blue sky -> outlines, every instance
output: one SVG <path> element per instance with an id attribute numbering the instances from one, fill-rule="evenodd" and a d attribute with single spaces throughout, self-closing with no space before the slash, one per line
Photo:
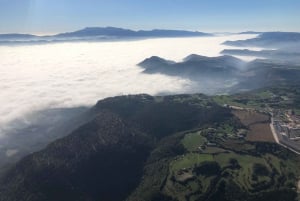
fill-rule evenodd
<path id="1" fill-rule="evenodd" d="M 10 33 L 14 32 L 27 33 L 45 34 L 77 30 L 85 27 L 98 26 L 113 26 L 134 29 L 151 29 L 155 28 L 196 30 L 203 31 L 212 32 L 256 30 L 259 31 L 300 31 L 300 0 L 0 0 L 0 33 Z"/>

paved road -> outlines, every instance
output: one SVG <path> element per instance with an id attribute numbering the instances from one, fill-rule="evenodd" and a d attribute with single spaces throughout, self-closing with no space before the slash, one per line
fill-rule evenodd
<path id="1" fill-rule="evenodd" d="M 271 115 L 271 120 L 270 127 L 273 135 L 276 142 L 277 143 L 282 146 L 299 155 L 300 155 L 300 152 L 297 151 L 290 147 L 283 144 L 279 141 L 278 135 L 275 128 L 274 127 L 274 122 L 273 113 L 270 112 L 269 114 Z"/>
<path id="2" fill-rule="evenodd" d="M 274 138 L 276 142 L 276 143 L 280 144 L 276 131 L 274 127 L 274 121 L 272 113 L 271 116 L 271 120 L 270 127 Z"/>
<path id="3" fill-rule="evenodd" d="M 271 122 L 270 127 L 273 135 L 276 142 L 277 143 L 282 146 L 299 155 L 300 155 L 300 152 L 297 151 L 292 148 L 281 143 L 278 138 L 278 135 L 275 128 L 274 127 L 274 122 L 273 115 L 274 114 L 270 113 L 271 117 Z"/>
<path id="4" fill-rule="evenodd" d="M 269 112 L 270 116 L 271 114 L 271 119 L 270 128 L 276 143 L 297 154 L 300 155 L 300 152 L 297 151 L 283 144 L 279 141 L 278 135 L 275 128 L 274 127 L 274 122 L 273 113 Z M 251 110 L 251 108 L 244 108 L 236 106 L 233 106 L 229 105 L 229 108 L 239 110 Z"/>

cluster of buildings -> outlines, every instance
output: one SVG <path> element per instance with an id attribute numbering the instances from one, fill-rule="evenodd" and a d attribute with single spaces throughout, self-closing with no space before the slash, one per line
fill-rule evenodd
<path id="1" fill-rule="evenodd" d="M 291 110 L 286 111 L 280 110 L 275 110 L 277 111 L 273 111 L 273 125 L 276 133 L 280 142 L 281 143 L 285 145 L 298 151 L 300 151 L 300 116 L 295 115 L 295 113 Z"/>

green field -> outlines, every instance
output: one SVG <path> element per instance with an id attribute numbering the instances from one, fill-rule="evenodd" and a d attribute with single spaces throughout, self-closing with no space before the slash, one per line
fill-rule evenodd
<path id="1" fill-rule="evenodd" d="M 216 96 L 212 99 L 220 105 L 228 105 L 246 108 L 260 109 L 264 109 L 269 107 L 273 108 L 282 109 L 295 109 L 299 115 L 300 106 L 299 101 L 299 95 L 300 93 L 298 87 L 292 86 L 282 86 L 275 88 L 269 88 L 256 90 L 249 92 L 241 93 L 229 96 L 225 95 Z"/>
<path id="2" fill-rule="evenodd" d="M 264 91 L 262 91 L 258 93 L 257 94 L 258 97 L 262 99 L 268 99 L 273 97 L 275 95 L 273 93 L 268 90 Z"/>
<path id="3" fill-rule="evenodd" d="M 184 169 L 191 168 L 195 166 L 195 165 L 199 165 L 201 163 L 205 161 L 211 161 L 213 160 L 213 156 L 209 154 L 201 154 L 193 153 L 189 153 L 185 155 L 180 157 L 179 158 L 174 160 L 170 165 L 170 170 L 173 172 L 180 171 L 178 170 Z"/>
<path id="4" fill-rule="evenodd" d="M 193 128 L 194 131 L 186 131 L 179 134 L 176 143 L 168 149 L 159 149 L 161 156 L 163 151 L 165 151 L 164 156 L 169 156 L 167 166 L 161 166 L 154 165 L 150 169 L 153 171 L 163 172 L 168 175 L 164 177 L 163 174 L 158 174 L 159 180 L 149 176 L 148 183 L 141 194 L 145 194 L 155 186 L 161 194 L 155 194 L 156 198 L 151 200 L 204 201 L 227 200 L 234 201 L 241 200 L 246 201 L 263 200 L 286 201 L 297 201 L 293 198 L 297 197 L 297 189 L 296 185 L 300 177 L 300 158 L 291 152 L 271 141 L 248 141 L 247 138 L 251 130 L 250 125 L 256 122 L 266 122 L 270 119 L 265 113 L 270 109 L 294 109 L 296 113 L 300 115 L 300 92 L 298 88 L 286 87 L 280 88 L 272 88 L 262 89 L 250 92 L 236 94 L 231 96 L 224 95 L 211 97 L 220 106 L 230 105 L 245 108 L 251 108 L 256 110 L 228 110 L 232 116 L 221 122 L 205 125 L 202 127 Z M 190 97 L 181 96 L 175 100 L 179 102 L 189 99 L 190 104 L 197 105 L 205 105 L 205 101 L 201 101 L 197 103 L 198 96 Z M 167 197 L 159 197 L 162 195 Z"/>
<path id="5" fill-rule="evenodd" d="M 224 105 L 228 105 L 242 107 L 246 107 L 246 105 L 244 104 L 239 103 L 234 101 L 232 97 L 233 96 L 221 95 L 219 96 L 214 96 L 213 100 L 217 103 L 222 106 Z"/>
<path id="6" fill-rule="evenodd" d="M 228 122 L 222 124 L 214 129 L 210 128 L 195 132 L 184 134 L 181 143 L 187 152 L 183 155 L 177 156 L 169 163 L 169 175 L 162 191 L 167 195 L 182 200 L 205 200 L 206 192 L 213 191 L 223 182 L 232 185 L 236 188 L 249 193 L 249 197 L 265 191 L 278 191 L 278 186 L 286 188 L 294 189 L 297 181 L 298 175 L 300 176 L 299 163 L 292 159 L 284 159 L 270 151 L 261 155 L 252 155 L 251 152 L 255 151 L 256 147 L 250 143 L 236 139 L 227 140 L 223 135 L 220 139 L 224 141 L 224 147 L 222 141 L 218 141 L 218 133 L 233 133 L 237 129 Z M 216 139 L 219 143 L 215 146 L 206 146 L 212 139 Z M 205 145 L 204 149 L 198 149 L 200 145 Z M 235 197 L 239 195 L 237 190 L 237 195 L 231 195 Z M 211 135 L 215 135 L 215 138 L 211 138 Z M 210 141 L 206 138 L 210 136 Z M 268 148 L 269 144 L 264 145 Z M 243 154 L 237 152 L 244 152 Z"/>
<path id="7" fill-rule="evenodd" d="M 182 142 L 185 148 L 189 151 L 197 151 L 201 145 L 203 145 L 207 142 L 206 138 L 205 138 L 202 136 L 200 131 L 197 132 L 188 134 L 187 133 L 182 141 Z"/>
<path id="8" fill-rule="evenodd" d="M 247 155 L 241 155 L 233 153 L 228 153 L 230 154 L 222 154 L 216 155 L 214 159 L 219 163 L 221 167 L 225 167 L 230 165 L 229 161 L 231 160 L 229 159 L 234 159 L 238 161 L 240 168 L 239 170 L 231 171 L 230 172 L 233 178 L 234 177 L 236 178 L 235 179 L 239 186 L 240 186 L 247 189 L 251 189 L 251 185 L 252 181 L 251 177 L 253 173 L 253 164 L 260 164 L 267 167 L 271 172 L 270 166 L 269 168 L 268 166 L 263 158 L 255 157 Z M 264 177 L 259 177 L 258 180 L 263 181 L 267 179 L 268 181 L 267 177 L 262 176 Z"/>

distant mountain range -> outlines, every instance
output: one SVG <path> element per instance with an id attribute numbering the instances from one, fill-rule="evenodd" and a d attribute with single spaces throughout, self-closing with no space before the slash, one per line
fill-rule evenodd
<path id="1" fill-rule="evenodd" d="M 31 39 L 39 37 L 34 35 L 28 34 L 20 34 L 14 33 L 12 34 L 0 34 L 0 40 L 9 40 L 24 39 Z"/>
<path id="2" fill-rule="evenodd" d="M 300 60 L 300 52 L 295 52 L 280 50 L 263 50 L 257 51 L 246 49 L 226 49 L 221 52 L 221 54 L 229 55 L 246 56 L 248 56 L 261 57 L 274 60 L 277 61 L 281 61 L 287 63 L 299 64 Z"/>
<path id="3" fill-rule="evenodd" d="M 177 30 L 166 30 L 162 29 L 144 30 L 140 30 L 136 31 L 128 29 L 113 27 L 89 27 L 73 32 L 60 33 L 55 35 L 41 36 L 34 35 L 28 34 L 20 34 L 16 33 L 8 34 L 0 34 L 0 44 L 16 44 L 39 43 L 59 42 L 74 41 L 90 41 L 113 40 L 129 39 L 142 38 L 153 38 L 176 37 L 204 37 L 213 36 L 216 34 L 195 31 Z M 229 41 L 224 42 L 225 45 L 242 47 L 251 46 L 270 47 L 274 47 L 280 45 L 285 45 L 293 43 L 300 43 L 300 33 L 292 32 L 263 32 L 248 31 L 237 33 L 240 34 L 258 34 L 259 36 L 255 38 L 245 40 Z"/>
<path id="4" fill-rule="evenodd" d="M 228 55 L 216 57 L 208 57 L 192 54 L 187 57 L 181 62 L 177 62 L 171 61 L 155 56 L 146 59 L 137 65 L 145 70 L 142 72 L 149 74 L 162 74 L 179 77 L 187 78 L 196 83 L 197 88 L 204 86 L 207 88 L 214 87 L 213 90 L 230 93 L 234 92 L 254 89 L 262 87 L 274 85 L 275 83 L 280 84 L 292 83 L 295 84 L 300 84 L 300 69 L 299 64 L 292 64 L 286 65 L 285 63 L 277 62 L 279 60 L 255 60 L 251 62 L 246 62 L 237 58 Z M 235 84 L 229 87 L 227 83 L 233 83 Z M 231 52 L 228 50 L 223 52 L 226 53 Z"/>
<path id="5" fill-rule="evenodd" d="M 250 31 L 247 31 L 243 32 L 238 33 L 240 34 L 261 34 L 264 32 Z"/>
<path id="6" fill-rule="evenodd" d="M 299 43 L 300 41 L 300 33 L 290 32 L 264 32 L 266 33 L 261 33 L 258 37 L 250 39 L 244 40 L 230 41 L 226 41 L 224 44 L 226 45 L 242 47 L 250 46 L 263 47 L 271 47 L 286 46 L 290 46 L 292 42 L 293 43 Z"/>
<path id="7" fill-rule="evenodd" d="M 148 31 L 143 30 L 135 31 L 128 29 L 119 28 L 113 27 L 89 27 L 78 31 L 66 33 L 55 35 L 55 37 L 83 37 L 100 36 L 121 37 L 182 37 L 203 36 L 210 36 L 213 34 L 203 33 L 204 32 L 177 30 L 168 30 L 156 29 Z"/>
<path id="8" fill-rule="evenodd" d="M 167 37 L 195 37 L 208 36 L 212 36 L 213 34 L 206 33 L 195 31 L 173 30 L 167 30 L 157 29 L 146 31 L 148 30 L 142 30 L 136 31 L 128 29 L 119 28 L 113 27 L 89 27 L 84 29 L 72 32 L 65 33 L 61 33 L 56 35 L 44 36 L 39 36 L 27 34 L 15 34 L 17 33 L 9 34 L 0 34 L 0 43 L 10 43 L 17 42 L 21 43 L 32 42 L 54 42 L 74 40 L 98 40 L 111 39 L 134 38 L 142 38 L 142 37 L 146 38 Z"/>
<path id="9" fill-rule="evenodd" d="M 288 32 L 265 32 L 267 33 L 262 33 L 255 38 L 243 40 L 231 41 L 227 41 L 223 43 L 226 45 L 238 47 L 260 47 L 265 49 L 258 51 L 247 49 L 226 49 L 221 52 L 221 54 L 233 55 L 246 56 L 250 56 L 259 57 L 267 59 L 281 63 L 293 64 L 294 65 L 299 65 L 300 59 L 300 33 Z"/>

